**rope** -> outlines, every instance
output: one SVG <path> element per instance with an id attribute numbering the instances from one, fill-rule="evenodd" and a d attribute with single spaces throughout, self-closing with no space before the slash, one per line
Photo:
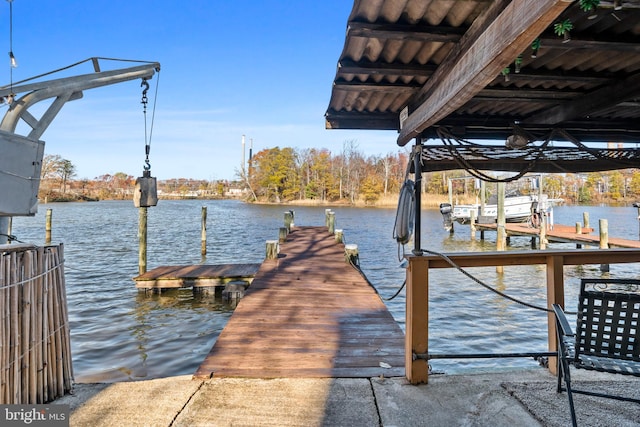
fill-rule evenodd
<path id="1" fill-rule="evenodd" d="M 0 236 L 8 237 L 7 238 L 9 242 L 15 241 L 19 243 L 25 243 L 21 241 L 14 235 L 7 234 L 1 233 L 0 232 Z"/>
<path id="2" fill-rule="evenodd" d="M 488 290 L 497 294 L 504 298 L 516 303 L 536 310 L 543 311 L 549 313 L 553 313 L 553 310 L 538 306 L 519 300 L 493 288 L 471 274 L 458 265 L 446 255 L 438 252 L 425 249 L 422 251 L 436 256 L 438 256 L 444 260 L 448 263 L 453 267 L 472 280 Z M 567 313 L 570 314 L 577 314 L 575 313 Z"/>
<path id="3" fill-rule="evenodd" d="M 512 182 L 520 178 L 533 170 L 536 164 L 544 155 L 543 149 L 547 147 L 555 130 L 550 133 L 544 142 L 540 147 L 532 146 L 529 148 L 528 153 L 537 152 L 537 156 L 529 162 L 527 166 L 514 176 L 502 179 L 495 178 L 484 173 L 473 167 L 455 148 L 452 139 L 460 146 L 477 147 L 482 147 L 478 144 L 475 144 L 465 140 L 456 137 L 443 128 L 438 128 L 437 132 L 445 147 L 456 163 L 457 163 L 471 175 L 476 178 L 489 182 L 497 183 L 502 182 Z"/>
<path id="4" fill-rule="evenodd" d="M 144 127 L 145 158 L 145 163 L 144 170 L 148 171 L 152 168 L 149 161 L 150 147 L 154 124 L 158 90 L 159 84 L 159 68 L 156 69 L 158 76 L 156 80 L 156 85 L 153 105 L 151 122 L 149 132 L 147 138 L 147 106 L 148 100 L 147 93 L 149 89 L 149 84 L 146 78 L 142 79 L 141 87 L 143 87 L 141 103 L 143 105 Z"/>
<path id="5" fill-rule="evenodd" d="M 39 278 L 46 276 L 59 269 L 64 265 L 64 260 L 60 260 L 62 261 L 58 264 L 39 274 L 25 279 L 21 281 L 6 285 L 0 286 L 0 289 L 7 289 L 23 285 L 27 283 L 32 282 Z"/>
<path id="6" fill-rule="evenodd" d="M 426 249 L 421 251 L 434 255 L 439 256 L 456 269 L 466 276 L 486 289 L 497 294 L 502 297 L 516 303 L 527 307 L 533 309 L 549 313 L 553 313 L 553 310 L 549 309 L 525 302 L 495 289 L 474 276 L 465 270 L 444 254 Z M 350 264 L 358 271 L 365 280 L 384 301 L 390 301 L 396 298 L 404 288 L 406 285 L 406 278 L 394 295 L 388 298 L 382 296 L 374 285 L 368 278 L 359 265 L 355 264 L 350 260 Z M 575 312 L 571 312 L 565 311 L 565 313 L 573 315 L 578 314 Z"/>
<path id="7" fill-rule="evenodd" d="M 359 265 L 359 263 L 355 263 L 349 258 L 349 262 L 354 269 L 360 274 L 367 283 L 371 286 L 378 296 L 385 301 L 390 301 L 396 298 L 404 288 L 406 284 L 406 279 L 403 283 L 395 293 L 392 297 L 386 298 L 382 296 L 374 285 L 368 278 L 364 272 Z M 359 261 L 359 257 L 358 260 Z"/>

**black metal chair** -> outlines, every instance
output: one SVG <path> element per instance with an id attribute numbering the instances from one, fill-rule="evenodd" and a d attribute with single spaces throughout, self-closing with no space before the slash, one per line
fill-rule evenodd
<path id="1" fill-rule="evenodd" d="M 556 318 L 558 337 L 558 376 L 557 391 L 561 392 L 566 389 L 567 393 L 573 426 L 577 426 L 573 397 L 573 393 L 583 394 L 639 403 L 639 399 L 585 390 L 579 390 L 571 387 L 570 367 L 625 375 L 640 376 L 640 280 L 612 279 L 582 279 L 579 298 L 577 318 L 577 330 L 573 332 L 562 308 L 556 304 L 552 305 Z M 562 387 L 563 377 L 566 388 Z"/>

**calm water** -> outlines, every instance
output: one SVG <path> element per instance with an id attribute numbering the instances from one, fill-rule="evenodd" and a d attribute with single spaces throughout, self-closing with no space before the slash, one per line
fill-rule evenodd
<path id="1" fill-rule="evenodd" d="M 42 204 L 36 217 L 14 217 L 13 232 L 22 242 L 43 244 L 45 213 L 49 207 L 53 210 L 53 242 L 64 242 L 67 286 L 75 377 L 77 382 L 136 380 L 193 373 L 211 348 L 232 312 L 232 307 L 210 296 L 194 297 L 189 289 L 147 296 L 137 291 L 132 278 L 137 275 L 138 249 L 137 237 L 138 211 L 130 201 L 105 201 L 93 203 Z M 237 201 L 163 201 L 148 211 L 148 269 L 163 265 L 210 263 L 260 263 L 264 257 L 266 240 L 277 239 L 279 227 L 283 226 L 285 207 L 247 205 Z M 432 353 L 448 353 L 546 351 L 546 314 L 512 303 L 486 290 L 455 270 L 435 270 L 430 273 L 430 349 Z M 384 299 L 392 296 L 403 283 L 405 274 L 398 258 L 398 248 L 392 237 L 395 209 L 334 208 L 337 228 L 343 228 L 346 242 L 358 244 L 362 269 Z M 498 275 L 493 268 L 478 268 L 470 271 L 492 286 L 513 296 L 541 306 L 545 304 L 545 271 L 542 266 L 508 267 L 503 275 Z M 449 252 L 494 250 L 496 233 L 487 233 L 487 240 L 470 242 L 468 226 L 458 226 L 453 236 L 444 231 L 438 210 L 425 210 L 423 214 L 422 246 L 431 250 Z M 556 207 L 555 223 L 572 224 L 582 220 L 582 212 L 589 211 L 592 227 L 601 218 L 608 218 L 610 236 L 638 239 L 637 210 L 630 207 Z M 611 273 L 601 273 L 598 265 L 565 268 L 567 308 L 572 309 L 580 277 L 638 277 L 640 269 L 637 264 L 611 266 Z M 535 361 L 523 359 L 490 359 L 486 360 L 437 360 L 432 362 L 433 369 L 450 373 L 535 366 Z M 296 207 L 295 225 L 323 225 L 325 209 L 320 207 Z M 405 291 L 386 303 L 394 317 L 404 330 Z M 202 206 L 208 207 L 207 256 L 203 259 L 200 254 L 200 223 Z M 521 250 L 530 248 L 529 238 L 512 238 L 510 249 Z M 556 244 L 551 248 L 574 247 Z"/>

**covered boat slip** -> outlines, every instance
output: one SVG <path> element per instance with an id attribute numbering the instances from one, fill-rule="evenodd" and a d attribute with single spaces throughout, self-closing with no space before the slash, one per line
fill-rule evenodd
<path id="1" fill-rule="evenodd" d="M 245 296 L 240 302 L 208 355 L 195 374 L 196 378 L 224 377 L 277 378 L 312 377 L 359 378 L 398 376 L 404 376 L 404 334 L 375 290 L 356 269 L 345 260 L 345 247 L 324 227 L 295 227 L 281 245 L 278 259 L 263 262 Z"/>
<path id="2" fill-rule="evenodd" d="M 396 130 L 399 147 L 414 140 L 409 167 L 415 181 L 414 247 L 407 271 L 406 376 L 414 385 L 428 381 L 428 285 L 430 268 L 452 268 L 450 263 L 421 247 L 421 172 L 462 169 L 475 178 L 500 185 L 532 173 L 578 173 L 639 167 L 640 160 L 640 0 L 590 2 L 582 0 L 434 0 L 378 1 L 356 0 L 348 21 L 344 47 L 339 59 L 325 120 L 326 129 Z M 609 249 L 605 250 L 501 252 L 445 255 L 461 267 L 541 264 L 547 267 L 547 308 L 564 302 L 563 265 L 640 262 L 639 249 Z M 549 351 L 557 350 L 555 318 L 548 315 Z M 506 237 L 502 223 L 498 218 L 499 241 Z"/>

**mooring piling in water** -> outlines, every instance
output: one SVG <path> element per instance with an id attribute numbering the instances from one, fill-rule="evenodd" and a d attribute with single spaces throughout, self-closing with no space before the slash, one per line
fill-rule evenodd
<path id="1" fill-rule="evenodd" d="M 207 215 L 207 207 L 203 205 L 201 213 L 201 254 L 202 256 L 206 255 L 207 249 L 207 231 L 206 227 Z"/>
<path id="2" fill-rule="evenodd" d="M 147 269 L 147 207 L 139 207 L 139 225 L 138 229 L 139 249 L 139 255 L 138 259 L 139 269 L 139 274 L 141 275 L 145 273 Z"/>
<path id="3" fill-rule="evenodd" d="M 599 219 L 599 249 L 609 249 L 608 221 L 606 219 Z M 610 268 L 609 264 L 601 264 L 599 269 L 603 272 L 609 272 Z"/>

